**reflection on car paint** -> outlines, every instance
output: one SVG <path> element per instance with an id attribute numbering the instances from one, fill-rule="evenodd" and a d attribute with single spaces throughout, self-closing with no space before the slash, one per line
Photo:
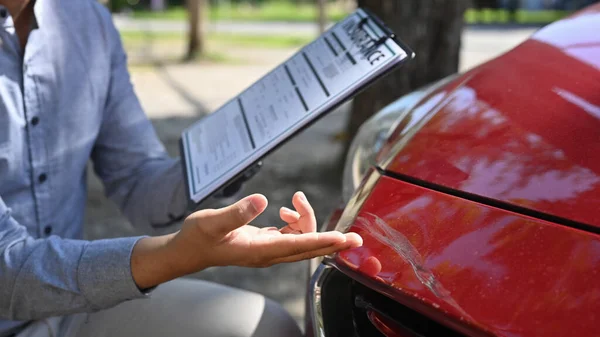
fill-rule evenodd
<path id="1" fill-rule="evenodd" d="M 567 101 L 577 106 L 589 114 L 596 118 L 600 118 L 600 105 L 594 104 L 587 100 L 567 90 L 560 88 L 555 88 L 552 90 Z M 600 44 L 599 47 L 600 50 Z"/>
<path id="2" fill-rule="evenodd" d="M 547 43 L 559 49 L 565 53 L 582 62 L 594 67 L 600 71 L 600 42 L 598 38 L 598 29 L 590 29 L 590 27 L 598 27 L 598 22 L 600 22 L 600 14 L 596 6 L 595 12 L 592 6 L 588 11 L 554 23 L 535 33 L 532 37 L 532 39 Z"/>
<path id="3" fill-rule="evenodd" d="M 549 44 L 535 40 L 529 40 L 507 54 L 464 75 L 450 99 L 407 141 L 403 140 L 400 132 L 395 132 L 387 146 L 395 146 L 398 151 L 391 151 L 390 160 L 382 163 L 382 168 L 446 187 L 490 198 L 575 221 L 585 225 L 600 227 L 600 162 L 600 112 L 600 71 Z M 401 148 L 396 144 L 405 142 Z M 596 25 L 600 28 L 600 19 Z"/>
<path id="4" fill-rule="evenodd" d="M 382 148 L 376 159 L 380 166 L 386 166 L 394 159 L 394 155 L 398 153 L 410 140 L 418 131 L 422 127 L 442 109 L 449 102 L 453 100 L 455 95 L 455 89 L 461 87 L 461 83 L 468 81 L 471 75 L 466 75 L 461 77 L 453 75 L 441 80 L 433 85 L 419 103 L 414 106 L 409 112 L 403 115 L 402 119 L 398 122 L 395 130 L 390 134 L 389 139 L 394 139 L 394 142 L 388 141 Z"/>
<path id="5" fill-rule="evenodd" d="M 387 337 L 404 337 L 412 335 L 411 331 L 407 332 L 405 328 L 390 320 L 374 311 L 368 311 L 367 314 L 368 318 L 373 325 L 375 327 L 383 334 Z"/>

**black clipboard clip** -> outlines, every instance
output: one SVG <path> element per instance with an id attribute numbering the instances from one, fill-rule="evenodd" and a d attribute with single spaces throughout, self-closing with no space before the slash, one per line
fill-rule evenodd
<path id="1" fill-rule="evenodd" d="M 369 20 L 373 22 L 385 35 L 378 39 L 377 43 L 383 44 L 387 39 L 391 39 L 396 43 L 406 52 L 410 59 L 412 59 L 415 57 L 415 53 L 407 44 L 400 40 L 396 34 L 377 16 L 370 10 L 361 6 L 360 9 L 368 16 L 364 17 L 362 15 L 360 20 L 359 25 L 363 26 L 369 24 Z"/>
<path id="2" fill-rule="evenodd" d="M 362 8 L 359 8 L 366 13 L 368 17 L 361 18 L 359 25 L 361 27 L 367 24 L 368 24 L 369 20 L 374 21 L 372 22 L 376 25 L 384 32 L 385 36 L 381 38 L 387 38 L 391 39 L 395 41 L 397 40 L 397 35 L 378 17 L 371 11 L 369 9 L 360 7 Z"/>
<path id="3" fill-rule="evenodd" d="M 262 166 L 263 165 L 262 161 L 258 161 L 253 165 L 246 169 L 243 173 L 238 176 L 225 186 L 213 195 L 217 198 L 228 198 L 234 196 L 242 190 L 244 183 L 251 179 L 255 175 L 256 175 Z"/>
<path id="4" fill-rule="evenodd" d="M 375 46 L 378 47 L 382 45 L 389 39 L 394 39 L 395 35 L 395 34 L 388 30 L 390 34 L 384 30 L 385 35 L 378 38 L 374 43 Z M 373 17 L 365 17 L 360 20 L 357 25 L 358 28 L 364 31 L 365 24 L 366 25 L 368 25 L 370 19 L 373 20 L 376 18 L 372 16 Z M 371 30 L 373 30 L 372 27 Z"/>

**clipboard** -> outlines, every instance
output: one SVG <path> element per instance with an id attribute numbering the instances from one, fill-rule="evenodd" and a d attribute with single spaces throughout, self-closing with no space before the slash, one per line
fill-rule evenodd
<path id="1" fill-rule="evenodd" d="M 374 15 L 366 10 L 360 8 L 337 24 L 214 112 L 198 121 L 183 131 L 180 140 L 180 149 L 188 199 L 191 206 L 195 206 L 235 182 L 250 177 L 263 158 L 325 115 L 350 99 L 392 70 L 414 58 L 414 52 Z"/>

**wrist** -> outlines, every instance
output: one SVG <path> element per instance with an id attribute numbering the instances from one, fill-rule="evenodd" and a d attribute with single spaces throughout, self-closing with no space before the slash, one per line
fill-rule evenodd
<path id="1" fill-rule="evenodd" d="M 184 228 L 180 231 L 170 235 L 166 239 L 164 245 L 163 256 L 166 260 L 169 266 L 168 267 L 172 273 L 178 277 L 184 276 L 193 273 L 198 272 L 211 266 L 206 262 L 207 252 L 202 252 L 203 245 L 193 240 L 189 240 L 191 232 L 185 232 L 185 223 Z"/>
<path id="2" fill-rule="evenodd" d="M 172 238 L 172 234 L 170 235 L 151 237 L 146 237 L 139 240 L 133 248 L 131 259 L 131 265 L 132 275 L 135 282 L 140 289 L 145 289 L 154 287 L 160 284 L 182 276 L 176 265 L 172 261 L 172 255 L 169 248 L 169 243 Z"/>

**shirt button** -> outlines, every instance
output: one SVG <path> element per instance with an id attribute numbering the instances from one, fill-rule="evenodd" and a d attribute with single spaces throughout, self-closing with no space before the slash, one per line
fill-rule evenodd
<path id="1" fill-rule="evenodd" d="M 36 116 L 31 119 L 31 123 L 34 127 L 35 126 L 39 123 L 39 117 Z"/>
<path id="2" fill-rule="evenodd" d="M 43 173 L 38 176 L 38 180 L 40 183 L 44 183 L 47 179 L 47 175 L 44 173 Z"/>
<path id="3" fill-rule="evenodd" d="M 52 232 L 53 229 L 52 226 L 49 225 L 44 227 L 44 234 L 47 236 L 49 236 Z"/>

